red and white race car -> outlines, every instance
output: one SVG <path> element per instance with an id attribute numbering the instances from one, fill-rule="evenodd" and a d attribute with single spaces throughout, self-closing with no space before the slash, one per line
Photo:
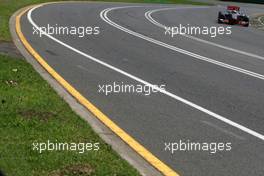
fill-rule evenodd
<path id="1" fill-rule="evenodd" d="M 227 6 L 227 10 L 225 11 L 220 11 L 218 14 L 218 23 L 223 23 L 232 25 L 236 24 L 240 24 L 240 25 L 248 27 L 249 25 L 249 16 L 248 16 L 245 14 L 240 12 L 240 7 L 236 6 Z"/>

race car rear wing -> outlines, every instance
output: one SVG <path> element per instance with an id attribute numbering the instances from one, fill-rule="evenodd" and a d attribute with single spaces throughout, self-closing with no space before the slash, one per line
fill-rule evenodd
<path id="1" fill-rule="evenodd" d="M 240 9 L 240 7 L 236 6 L 227 6 L 227 10 L 234 10 L 239 11 Z"/>

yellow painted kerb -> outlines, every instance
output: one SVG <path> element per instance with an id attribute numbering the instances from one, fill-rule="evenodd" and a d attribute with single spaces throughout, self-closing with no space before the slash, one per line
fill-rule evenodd
<path id="1" fill-rule="evenodd" d="M 162 173 L 166 176 L 180 176 L 177 173 L 161 161 L 145 148 L 140 144 L 133 138 L 123 130 L 102 112 L 83 96 L 61 76 L 50 66 L 48 64 L 32 47 L 28 42 L 21 30 L 20 20 L 22 15 L 28 10 L 33 7 L 31 6 L 26 9 L 20 13 L 16 16 L 16 31 L 21 41 L 30 54 L 40 63 L 42 67 L 60 83 L 64 88 L 84 106 L 91 112 L 102 122 L 109 128 L 125 142 L 134 150 L 153 166 Z"/>

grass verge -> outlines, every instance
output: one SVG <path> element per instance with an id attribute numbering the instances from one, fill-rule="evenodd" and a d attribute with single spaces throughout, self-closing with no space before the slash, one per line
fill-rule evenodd
<path id="1" fill-rule="evenodd" d="M 99 175 L 103 176 L 108 175 L 119 176 L 117 175 L 135 176 L 140 174 L 123 160 L 106 144 L 94 133 L 87 123 L 75 114 L 64 100 L 58 96 L 48 83 L 43 80 L 30 65 L 23 60 L 11 58 L 0 54 L 0 140 L 0 169 L 8 175 L 24 176 L 37 175 L 41 176 L 46 175 Z M 33 142 L 47 142 L 47 140 L 54 142 L 95 143 L 99 142 L 99 151 L 87 151 L 81 154 L 76 151 L 48 151 L 41 153 L 33 149 Z"/>
<path id="2" fill-rule="evenodd" d="M 9 33 L 9 29 L 8 22 L 11 15 L 17 10 L 28 5 L 46 2 L 59 1 L 61 0 L 0 0 L 0 40 L 7 41 L 11 41 L 11 38 Z M 121 2 L 140 3 L 171 3 L 188 4 L 192 4 L 201 5 L 206 3 L 193 2 L 190 0 L 101 0 L 99 1 L 117 2 Z M 93 1 L 97 1 L 95 0 L 90 0 Z"/>
<path id="3" fill-rule="evenodd" d="M 262 0 L 220 0 L 222 1 L 226 1 L 235 2 L 248 3 L 262 4 L 264 4 L 264 1 Z"/>

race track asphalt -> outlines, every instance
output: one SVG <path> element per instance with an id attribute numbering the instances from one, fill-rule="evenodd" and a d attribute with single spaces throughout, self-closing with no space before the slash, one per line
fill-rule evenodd
<path id="1" fill-rule="evenodd" d="M 98 85 L 118 83 L 137 85 L 141 83 L 91 60 L 69 49 L 45 36 L 40 37 L 32 34 L 33 30 L 26 14 L 22 16 L 21 23 L 23 33 L 34 49 L 65 79 L 124 130 L 166 164 L 182 175 L 191 176 L 264 176 L 264 141 L 261 137 L 264 133 L 264 79 L 260 76 L 264 75 L 264 43 L 264 32 L 250 27 L 232 26 L 232 35 L 220 35 L 214 38 L 202 35 L 194 36 L 201 39 L 258 56 L 258 58 L 205 43 L 179 35 L 172 37 L 163 34 L 165 30 L 153 24 L 145 17 L 145 13 L 150 10 L 166 8 L 175 8 L 154 12 L 151 17 L 165 26 L 191 25 L 198 26 L 221 26 L 216 23 L 217 12 L 225 6 L 202 6 L 139 4 L 111 3 L 77 3 L 62 3 L 45 5 L 36 9 L 32 13 L 32 20 L 39 26 L 55 25 L 64 26 L 100 26 L 100 34 L 81 38 L 71 35 L 53 35 L 59 40 L 77 49 L 102 61 L 150 83 L 158 85 L 165 84 L 166 91 L 178 96 L 258 133 L 260 137 L 255 136 L 231 125 L 165 94 L 161 93 L 153 93 L 147 96 L 141 94 L 123 93 L 118 93 L 107 95 L 98 92 Z M 255 76 L 219 65 L 176 51 L 127 33 L 107 23 L 100 16 L 100 12 L 107 8 L 119 7 L 130 6 L 125 8 L 110 10 L 107 15 L 110 20 L 121 26 L 140 34 L 162 42 L 216 61 L 259 74 L 259 78 Z M 219 151 L 213 154 L 206 151 L 175 151 L 172 155 L 165 147 L 165 143 L 179 142 L 179 140 L 203 143 L 223 142 L 232 144 L 232 151 Z M 242 8 L 250 14 L 264 12 L 264 6 L 249 6 L 245 4 Z"/>

